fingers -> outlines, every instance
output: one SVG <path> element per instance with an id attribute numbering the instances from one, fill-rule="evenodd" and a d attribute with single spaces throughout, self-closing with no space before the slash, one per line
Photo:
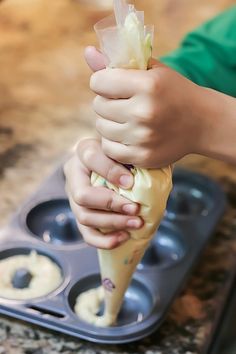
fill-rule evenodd
<path id="1" fill-rule="evenodd" d="M 106 119 L 119 123 L 124 123 L 128 121 L 130 116 L 129 111 L 130 113 L 130 100 L 125 99 L 113 100 L 102 97 L 97 95 L 94 100 L 93 103 L 93 108 L 96 113 Z"/>
<path id="2" fill-rule="evenodd" d="M 86 166 L 88 170 L 93 171 L 103 177 L 108 181 L 113 184 L 120 187 L 128 189 L 132 187 L 134 181 L 133 176 L 127 169 L 116 162 L 107 157 L 102 150 L 100 142 L 93 139 L 86 139 L 79 142 L 77 149 L 78 154 L 82 163 Z"/>
<path id="3" fill-rule="evenodd" d="M 86 169 L 86 167 L 82 165 L 82 164 L 76 155 L 74 153 L 74 156 L 68 160 L 64 166 L 64 173 L 66 178 L 66 182 L 65 187 L 68 196 L 74 199 L 76 194 L 80 191 L 84 191 L 91 186 L 90 175 L 90 171 Z"/>
<path id="4" fill-rule="evenodd" d="M 119 246 L 120 245 L 129 239 L 129 235 L 128 232 L 122 231 L 113 232 L 105 234 L 105 235 L 100 232 L 97 230 L 78 224 L 78 227 L 80 231 L 83 235 L 85 242 L 90 245 L 100 249 L 112 249 Z"/>
<path id="5" fill-rule="evenodd" d="M 96 129 L 101 135 L 102 136 L 108 139 L 113 141 L 125 143 L 130 135 L 130 127 L 129 123 L 126 123 L 122 124 L 113 122 L 99 117 L 99 118 L 96 119 Z"/>
<path id="6" fill-rule="evenodd" d="M 98 229 L 115 230 L 125 230 L 138 229 L 142 227 L 143 223 L 141 217 L 124 215 L 112 212 L 108 212 L 89 209 L 77 206 L 72 201 L 73 211 L 76 217 L 80 224 L 90 227 Z"/>
<path id="7" fill-rule="evenodd" d="M 107 69 L 98 71 L 91 76 L 90 83 L 90 87 L 95 93 L 99 95 L 107 98 L 120 99 L 125 99 L 130 98 L 139 92 L 142 92 L 146 81 L 147 72 L 142 70 L 111 69 Z"/>
<path id="8" fill-rule="evenodd" d="M 114 213 L 107 213 L 104 221 L 104 213 L 99 214 L 98 212 L 87 209 L 82 210 L 73 200 L 72 198 L 69 198 L 71 208 L 73 212 L 77 219 L 77 224 L 80 231 L 81 232 L 86 243 L 95 247 L 105 249 L 110 249 L 114 248 L 118 246 L 122 243 L 128 240 L 130 236 L 126 228 L 133 229 L 137 229 L 143 226 L 143 221 L 139 218 L 129 218 L 130 222 L 127 227 L 127 221 L 125 222 L 125 218 L 122 218 L 122 215 L 117 215 L 117 218 L 114 223 Z M 111 228 L 117 227 L 117 231 L 111 231 L 104 234 L 96 229 L 102 227 L 107 228 L 109 224 L 110 229 Z M 125 228 L 121 227 L 125 224 Z M 96 228 L 95 229 L 94 224 L 96 224 Z"/>
<path id="9" fill-rule="evenodd" d="M 115 160 L 123 164 L 127 164 L 127 165 L 131 164 L 137 167 L 150 169 L 155 168 L 164 168 L 183 157 L 177 153 L 174 157 L 170 158 L 170 151 L 168 150 L 169 146 L 164 145 L 164 147 L 159 149 L 157 152 L 155 147 L 151 149 L 147 147 L 135 146 L 129 146 L 103 138 L 102 139 L 102 147 L 106 155 Z"/>
<path id="10" fill-rule="evenodd" d="M 74 202 L 80 206 L 85 207 L 90 209 L 94 209 L 108 211 L 112 211 L 118 213 L 123 213 L 129 215 L 136 215 L 139 211 L 139 205 L 131 202 L 127 199 L 119 195 L 115 192 L 107 188 L 103 187 L 95 187 L 89 186 L 83 189 L 79 186 L 75 186 L 71 188 L 70 192 Z"/>
<path id="11" fill-rule="evenodd" d="M 65 165 L 64 170 L 66 178 L 66 189 L 69 196 L 78 206 L 94 209 L 109 211 L 131 215 L 136 215 L 139 211 L 139 205 L 121 196 L 114 191 L 104 187 L 95 187 L 91 186 L 90 171 L 86 166 L 84 166 L 78 157 L 75 154 Z M 86 145 L 91 146 L 91 143 L 93 143 L 96 151 L 99 151 L 97 147 L 101 144 L 93 139 L 87 139 L 80 142 L 84 149 L 86 149 Z M 131 174 L 127 169 L 112 161 L 112 163 L 121 168 L 121 176 L 123 176 L 123 169 L 126 173 Z M 101 164 L 99 152 L 97 158 Z M 84 156 L 83 151 L 79 152 Z M 89 158 L 89 163 L 93 163 L 92 162 Z M 102 157 L 104 154 L 102 151 Z M 108 175 L 112 175 L 110 172 Z"/>
<path id="12" fill-rule="evenodd" d="M 108 176 L 111 182 L 114 183 L 113 169 L 117 167 L 121 177 L 125 174 L 125 178 L 132 176 L 128 170 L 106 157 L 102 151 L 100 142 L 93 139 L 87 139 L 80 142 L 78 146 L 78 152 L 84 158 L 80 160 L 76 154 L 65 164 L 64 171 L 66 178 L 66 188 L 68 195 L 71 208 L 76 218 L 78 226 L 84 238 L 87 243 L 99 248 L 110 249 L 118 246 L 129 238 L 129 234 L 128 230 L 141 228 L 143 224 L 143 220 L 137 216 L 139 209 L 139 205 L 130 201 L 113 191 L 103 187 L 95 187 L 91 186 L 90 176 L 91 172 L 87 165 L 88 165 L 99 162 L 98 174 L 103 167 L 99 164 L 103 165 L 105 157 L 105 164 L 108 164 L 105 172 L 104 177 Z M 111 230 L 104 235 L 96 229 Z M 87 149 L 91 152 L 86 156 Z M 112 165 L 108 163 L 112 161 Z M 87 162 L 84 165 L 83 161 Z"/>
<path id="13" fill-rule="evenodd" d="M 148 161 L 148 156 L 146 156 L 146 150 L 143 148 L 138 147 L 134 146 L 128 146 L 117 142 L 111 141 L 105 138 L 102 138 L 102 148 L 105 154 L 111 158 L 123 164 L 132 164 L 135 166 L 139 167 L 140 163 L 144 161 Z"/>
<path id="14" fill-rule="evenodd" d="M 113 212 L 108 212 L 97 210 L 90 209 L 82 207 L 76 204 L 69 192 L 69 199 L 71 208 L 75 216 L 77 221 L 82 225 L 87 226 L 98 229 L 117 230 L 125 230 L 138 229 L 143 226 L 143 222 L 141 218 L 137 216 L 133 216 L 115 213 Z"/>
<path id="15" fill-rule="evenodd" d="M 85 50 L 84 55 L 87 63 L 91 69 L 91 70 L 95 72 L 104 69 L 106 66 L 106 59 L 105 57 L 99 50 L 92 46 L 89 46 L 85 48 Z"/>
<path id="16" fill-rule="evenodd" d="M 123 148 L 123 152 L 129 150 L 129 152 L 136 150 L 136 145 L 143 146 L 148 139 L 149 144 L 151 139 L 149 138 L 151 134 L 149 133 L 149 129 L 140 125 L 141 126 L 136 126 L 128 123 L 124 124 L 120 124 L 112 122 L 106 120 L 101 118 L 97 118 L 96 123 L 96 128 L 102 137 L 104 139 L 124 145 L 128 146 Z M 131 156 L 127 156 L 129 159 L 129 164 L 135 164 L 133 159 Z M 118 159 L 115 160 L 123 163 L 124 164 L 128 163 Z M 111 156 L 108 151 L 108 156 L 112 157 Z M 119 148 L 119 146 L 116 147 Z"/>

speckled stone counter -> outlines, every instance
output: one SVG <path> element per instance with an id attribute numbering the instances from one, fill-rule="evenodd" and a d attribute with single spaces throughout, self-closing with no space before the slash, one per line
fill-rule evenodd
<path id="1" fill-rule="evenodd" d="M 90 107 L 92 96 L 88 89 L 89 71 L 83 60 L 83 49 L 85 45 L 97 43 L 91 26 L 109 12 L 112 3 L 108 0 L 53 0 L 2 0 L 0 4 L 0 193 L 1 197 L 0 210 L 0 226 L 6 224 L 11 214 L 35 189 L 78 138 L 95 134 L 93 126 L 94 113 Z M 199 354 L 204 353 L 204 349 L 213 329 L 213 324 L 224 298 L 231 272 L 234 266 L 236 219 L 236 168 L 227 164 L 197 156 L 191 156 L 182 160 L 179 165 L 202 172 L 219 181 L 228 193 L 230 205 L 211 242 L 205 251 L 182 293 L 174 303 L 166 320 L 158 331 L 140 342 L 127 345 L 117 346 L 96 345 L 61 335 L 10 319 L 0 316 L 0 354 L 54 354 L 58 353 L 99 354 Z M 232 4 L 235 0 L 218 0 L 212 1 L 194 0 L 164 1 L 149 0 L 144 2 L 140 0 L 135 2 L 139 8 L 146 11 L 147 23 L 156 23 L 155 53 L 162 54 L 174 48 L 185 33 L 206 19 Z"/>

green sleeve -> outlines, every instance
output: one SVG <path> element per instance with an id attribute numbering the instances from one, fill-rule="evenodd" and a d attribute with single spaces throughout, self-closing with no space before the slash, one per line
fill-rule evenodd
<path id="1" fill-rule="evenodd" d="M 227 94 L 236 97 L 236 5 L 227 10 L 187 35 L 178 49 L 161 58 L 162 63 L 163 62 L 194 82 L 202 86 L 209 87 Z"/>

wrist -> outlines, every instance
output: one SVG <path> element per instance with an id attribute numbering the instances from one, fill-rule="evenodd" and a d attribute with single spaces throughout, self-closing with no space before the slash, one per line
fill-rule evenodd
<path id="1" fill-rule="evenodd" d="M 236 162 L 236 148 L 235 144 L 236 122 L 236 99 L 211 89 L 200 87 L 201 95 L 202 95 L 199 114 L 200 129 L 199 140 L 198 138 L 196 153 L 198 153 L 206 156 L 231 162 Z"/>

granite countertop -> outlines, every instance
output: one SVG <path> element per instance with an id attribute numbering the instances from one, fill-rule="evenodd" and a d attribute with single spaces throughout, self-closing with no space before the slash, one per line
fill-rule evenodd
<path id="1" fill-rule="evenodd" d="M 35 189 L 78 138 L 95 135 L 93 126 L 94 114 L 90 106 L 92 95 L 88 90 L 89 70 L 83 60 L 83 49 L 85 45 L 97 43 L 91 25 L 110 12 L 111 0 L 59 0 L 55 1 L 41 0 L 2 0 L 0 4 L 0 188 L 1 201 L 0 208 L 0 227 L 6 224 L 11 214 Z M 197 156 L 189 156 L 177 164 L 202 172 L 220 182 L 228 194 L 230 205 L 210 244 L 205 251 L 195 271 L 189 280 L 183 292 L 174 303 L 166 320 L 160 329 L 152 335 L 137 343 L 118 346 L 109 346 L 93 344 L 61 335 L 0 316 L 0 353 L 35 354 L 77 353 L 82 354 L 142 354 L 198 354 L 202 353 L 212 329 L 213 321 L 224 298 L 224 292 L 234 264 L 233 256 L 236 249 L 236 240 L 234 236 L 236 228 L 236 168 L 231 165 Z M 234 3 L 234 0 L 217 0 L 213 1 L 194 0 L 188 1 L 184 0 L 142 1 L 134 1 L 139 8 L 145 10 L 147 22 L 156 24 L 155 54 L 163 54 L 176 47 L 182 36 L 188 31 L 226 7 Z"/>

